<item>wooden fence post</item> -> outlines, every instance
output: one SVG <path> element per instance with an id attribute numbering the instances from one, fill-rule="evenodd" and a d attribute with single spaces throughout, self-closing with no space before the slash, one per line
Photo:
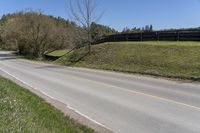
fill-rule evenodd
<path id="1" fill-rule="evenodd" d="M 157 41 L 159 41 L 160 40 L 159 33 L 158 31 L 156 32 L 157 36 Z"/>
<path id="2" fill-rule="evenodd" d="M 126 34 L 126 41 L 129 41 L 129 37 L 128 36 L 130 35 Z"/>
<path id="3" fill-rule="evenodd" d="M 179 31 L 177 31 L 177 41 L 180 41 Z"/>

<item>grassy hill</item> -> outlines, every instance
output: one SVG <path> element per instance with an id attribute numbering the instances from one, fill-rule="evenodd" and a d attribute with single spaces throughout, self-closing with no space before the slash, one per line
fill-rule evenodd
<path id="1" fill-rule="evenodd" d="M 153 75 L 160 76 L 185 79 L 200 80 L 200 42 L 167 42 L 120 42 L 104 43 L 99 45 L 93 46 L 93 53 L 90 55 L 88 55 L 85 48 L 79 49 L 57 60 L 56 63 L 63 64 L 70 66 L 82 67 L 102 69 L 118 71 L 134 73 Z"/>

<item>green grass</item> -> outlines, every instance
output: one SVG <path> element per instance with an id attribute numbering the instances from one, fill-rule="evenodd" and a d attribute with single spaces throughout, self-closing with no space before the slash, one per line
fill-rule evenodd
<path id="1" fill-rule="evenodd" d="M 70 66 L 82 67 L 102 69 L 118 71 L 124 72 L 144 74 L 159 76 L 174 78 L 188 79 L 193 80 L 200 80 L 200 42 L 167 42 L 163 41 L 163 42 L 117 42 L 104 43 L 99 45 L 93 46 L 93 53 L 90 55 L 86 55 L 86 50 L 82 48 L 71 53 L 57 60 L 56 63 L 63 64 Z"/>
<path id="2" fill-rule="evenodd" d="M 27 90 L 4 78 L 0 77 L 0 132 L 3 133 L 15 132 L 16 133 L 90 133 L 94 132 L 93 130 L 88 128 L 65 116 L 60 112 L 40 98 Z"/>
<path id="3" fill-rule="evenodd" d="M 111 42 L 108 44 L 128 44 L 132 45 L 137 44 L 146 45 L 150 45 L 165 46 L 200 46 L 200 42 L 195 42 L 187 41 L 183 42 L 171 41 L 146 41 L 144 42 Z"/>
<path id="4" fill-rule="evenodd" d="M 46 56 L 57 57 L 61 57 L 68 53 L 70 51 L 66 49 L 64 50 L 56 50 L 45 55 L 48 55 Z"/>

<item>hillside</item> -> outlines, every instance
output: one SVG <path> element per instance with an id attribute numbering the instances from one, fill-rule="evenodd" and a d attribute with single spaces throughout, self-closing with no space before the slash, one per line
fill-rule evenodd
<path id="1" fill-rule="evenodd" d="M 117 71 L 133 73 L 146 74 L 151 75 L 168 77 L 185 79 L 200 80 L 200 42 L 118 42 L 116 43 L 104 43 L 99 45 L 93 46 L 93 53 L 90 55 L 88 55 L 85 48 L 79 49 L 57 60 L 56 63 L 68 65 L 68 66 L 83 67 L 101 69 Z"/>

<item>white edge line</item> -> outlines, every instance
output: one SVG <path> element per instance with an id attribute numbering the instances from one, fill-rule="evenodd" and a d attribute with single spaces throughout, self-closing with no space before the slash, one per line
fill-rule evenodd
<path id="1" fill-rule="evenodd" d="M 117 133 L 117 132 L 110 128 L 100 123 L 86 115 L 82 113 L 76 109 L 67 104 L 64 103 L 66 106 L 68 108 L 76 113 L 92 122 L 107 129 L 113 132 Z M 56 100 L 62 103 L 64 102 L 62 102 L 46 93 L 43 91 L 41 91 L 35 87 L 34 87 L 31 85 L 22 80 L 6 71 L 1 68 L 0 69 L 1 71 L 12 77 L 25 85 L 26 85 L 37 91 L 41 92 L 42 94 L 54 100 Z"/>

